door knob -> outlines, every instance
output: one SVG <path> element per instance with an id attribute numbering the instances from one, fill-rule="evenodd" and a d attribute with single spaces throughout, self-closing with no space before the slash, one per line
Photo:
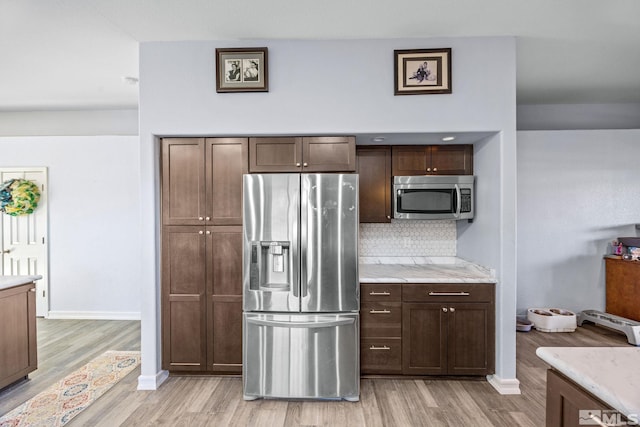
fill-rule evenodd
<path id="1" fill-rule="evenodd" d="M 11 251 L 11 249 L 6 249 L 8 250 L 3 250 L 2 253 L 5 254 L 10 253 Z"/>

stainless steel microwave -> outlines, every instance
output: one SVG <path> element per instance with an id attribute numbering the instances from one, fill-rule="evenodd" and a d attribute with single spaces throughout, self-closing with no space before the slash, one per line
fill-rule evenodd
<path id="1" fill-rule="evenodd" d="M 393 206 L 395 219 L 451 219 L 455 220 L 474 219 L 474 189 L 475 177 L 471 175 L 461 176 L 395 176 L 393 188 Z"/>

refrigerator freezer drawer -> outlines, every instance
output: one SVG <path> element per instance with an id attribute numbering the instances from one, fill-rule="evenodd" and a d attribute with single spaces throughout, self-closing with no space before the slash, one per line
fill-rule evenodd
<path id="1" fill-rule="evenodd" d="M 280 398 L 323 399 L 342 399 L 354 401 L 359 400 L 359 382 L 360 378 L 359 355 L 359 313 L 306 315 L 244 313 L 243 342 L 244 347 L 243 374 L 243 391 L 246 401 L 261 397 Z"/>

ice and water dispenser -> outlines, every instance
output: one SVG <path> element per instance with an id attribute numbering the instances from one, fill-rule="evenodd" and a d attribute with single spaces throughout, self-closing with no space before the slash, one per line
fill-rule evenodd
<path id="1" fill-rule="evenodd" d="M 289 291 L 291 286 L 291 270 L 289 265 L 290 259 L 290 242 L 286 241 L 261 241 L 257 242 L 252 242 L 251 255 L 250 278 L 250 290 L 268 290 Z"/>

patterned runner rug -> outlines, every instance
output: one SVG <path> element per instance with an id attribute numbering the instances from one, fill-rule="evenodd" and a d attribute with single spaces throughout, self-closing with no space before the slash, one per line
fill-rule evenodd
<path id="1" fill-rule="evenodd" d="M 40 426 L 45 427 L 63 426 L 107 391 L 140 364 L 140 353 L 129 351 L 107 351 L 79 369 L 0 418 L 0 427 L 9 427 Z"/>

